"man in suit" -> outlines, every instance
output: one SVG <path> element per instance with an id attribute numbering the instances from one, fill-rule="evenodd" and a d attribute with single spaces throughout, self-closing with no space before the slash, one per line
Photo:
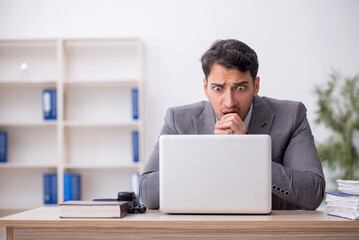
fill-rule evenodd
<path id="1" fill-rule="evenodd" d="M 270 98 L 258 96 L 260 79 L 257 75 L 258 69 L 258 62 L 256 53 L 249 46 L 237 40 L 218 40 L 204 54 L 201 59 L 203 69 L 205 76 L 203 80 L 204 92 L 210 102 L 204 101 L 192 104 L 168 109 L 161 135 L 168 134 L 270 134 L 272 141 L 272 209 L 316 209 L 323 200 L 325 183 L 322 167 L 307 118 L 305 106 L 299 102 L 278 100 Z M 148 208 L 153 209 L 159 208 L 159 146 L 157 142 L 140 179 L 140 199 Z"/>

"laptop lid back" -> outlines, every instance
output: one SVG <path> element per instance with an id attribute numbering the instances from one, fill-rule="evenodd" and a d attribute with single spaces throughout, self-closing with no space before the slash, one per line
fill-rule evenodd
<path id="1" fill-rule="evenodd" d="M 162 135 L 159 140 L 160 144 L 160 211 L 168 213 L 174 213 L 253 214 L 269 213 L 271 209 L 271 139 L 269 135 Z"/>

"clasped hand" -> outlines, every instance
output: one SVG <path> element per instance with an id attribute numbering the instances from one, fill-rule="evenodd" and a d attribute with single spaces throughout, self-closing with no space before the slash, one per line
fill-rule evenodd
<path id="1" fill-rule="evenodd" d="M 244 123 L 241 119 L 238 114 L 234 113 L 229 113 L 225 115 L 216 123 L 215 128 L 214 134 L 218 135 L 241 134 L 246 134 L 246 128 Z"/>

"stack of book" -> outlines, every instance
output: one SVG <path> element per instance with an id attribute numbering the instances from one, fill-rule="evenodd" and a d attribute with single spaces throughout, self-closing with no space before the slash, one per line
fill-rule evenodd
<path id="1" fill-rule="evenodd" d="M 339 192 L 327 192 L 325 201 L 327 205 L 326 207 L 327 209 L 328 215 L 340 217 L 349 219 L 354 220 L 359 220 L 359 181 L 351 180 L 337 180 Z"/>

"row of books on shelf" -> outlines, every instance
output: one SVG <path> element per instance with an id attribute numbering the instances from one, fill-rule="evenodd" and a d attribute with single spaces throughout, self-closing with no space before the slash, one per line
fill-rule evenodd
<path id="1" fill-rule="evenodd" d="M 337 180 L 338 186 L 338 192 L 326 192 L 326 196 L 325 200 L 326 204 L 326 208 L 328 215 L 344 218 L 352 220 L 359 220 L 359 180 Z"/>
<path id="2" fill-rule="evenodd" d="M 46 88 L 48 89 L 43 89 L 43 99 L 42 103 L 43 109 L 43 114 L 44 120 L 56 120 L 57 118 L 57 93 L 56 89 L 50 89 Z M 139 110 L 138 93 L 138 89 L 134 87 L 131 91 L 132 112 L 132 118 L 136 121 L 139 117 Z"/>
<path id="3" fill-rule="evenodd" d="M 71 201 L 76 200 L 81 200 L 81 179 L 79 174 L 73 173 L 64 173 L 64 197 L 63 202 Z M 59 199 L 58 198 L 58 186 L 57 173 L 45 173 L 43 176 L 43 192 L 44 204 L 57 204 Z M 138 196 L 139 182 L 139 175 L 136 171 L 130 175 L 130 187 L 132 192 L 135 192 L 136 196 Z"/>
<path id="4" fill-rule="evenodd" d="M 43 176 L 43 184 L 44 190 L 43 188 L 44 196 L 44 204 L 57 204 L 58 200 L 58 190 L 57 185 L 58 187 L 57 180 L 57 173 L 45 173 Z M 75 200 L 80 200 L 81 198 L 80 191 L 80 175 L 72 173 L 65 173 L 64 176 L 64 201 Z"/>
<path id="5" fill-rule="evenodd" d="M 7 153 L 8 143 L 7 145 L 8 139 L 7 132 L 3 131 L 0 131 L 0 162 L 7 162 Z M 132 131 L 132 142 L 133 158 L 133 162 L 139 162 L 139 132 L 137 131 Z"/>

